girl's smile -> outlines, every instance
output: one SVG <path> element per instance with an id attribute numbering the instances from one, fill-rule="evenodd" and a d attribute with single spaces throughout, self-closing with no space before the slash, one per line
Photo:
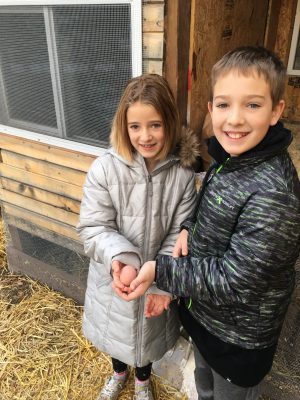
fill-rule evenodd
<path id="1" fill-rule="evenodd" d="M 127 127 L 130 141 L 135 150 L 143 156 L 148 170 L 150 172 L 154 169 L 159 159 L 159 155 L 165 144 L 165 137 L 162 119 L 160 115 L 152 105 L 147 104 L 137 101 L 128 108 L 127 113 Z"/>

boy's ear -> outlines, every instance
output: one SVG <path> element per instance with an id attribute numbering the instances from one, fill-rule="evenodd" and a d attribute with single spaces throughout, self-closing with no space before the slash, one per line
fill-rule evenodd
<path id="1" fill-rule="evenodd" d="M 285 107 L 285 102 L 284 100 L 280 100 L 277 104 L 273 109 L 272 112 L 272 116 L 270 125 L 272 126 L 276 124 L 280 118 Z"/>

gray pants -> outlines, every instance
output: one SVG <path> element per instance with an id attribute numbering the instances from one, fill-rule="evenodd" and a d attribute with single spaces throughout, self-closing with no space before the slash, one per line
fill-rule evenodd
<path id="1" fill-rule="evenodd" d="M 211 369 L 202 356 L 195 345 L 194 346 L 195 366 L 196 364 L 195 373 L 195 380 L 198 396 L 198 400 L 258 400 L 260 392 L 260 384 L 256 386 L 248 388 L 244 388 L 233 384 L 228 381 Z"/>

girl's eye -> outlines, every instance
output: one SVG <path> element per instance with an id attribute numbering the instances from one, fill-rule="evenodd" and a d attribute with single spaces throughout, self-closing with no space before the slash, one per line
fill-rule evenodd
<path id="1" fill-rule="evenodd" d="M 151 125 L 151 128 L 154 129 L 160 129 L 162 125 L 161 123 L 155 123 Z"/>
<path id="2" fill-rule="evenodd" d="M 215 105 L 217 108 L 224 109 L 228 107 L 229 107 L 228 103 L 218 103 Z"/>
<path id="3" fill-rule="evenodd" d="M 134 124 L 133 125 L 129 125 L 129 129 L 134 130 L 136 130 L 140 127 L 138 125 Z"/>

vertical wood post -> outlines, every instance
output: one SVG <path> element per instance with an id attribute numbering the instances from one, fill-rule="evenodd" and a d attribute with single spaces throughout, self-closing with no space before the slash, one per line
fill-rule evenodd
<path id="1" fill-rule="evenodd" d="M 165 7 L 165 29 L 164 33 L 165 39 L 165 59 L 163 71 L 165 77 L 169 83 L 174 94 L 179 110 L 181 123 L 186 125 L 187 117 L 188 80 L 189 48 L 190 34 L 191 0 L 166 0 Z"/>

